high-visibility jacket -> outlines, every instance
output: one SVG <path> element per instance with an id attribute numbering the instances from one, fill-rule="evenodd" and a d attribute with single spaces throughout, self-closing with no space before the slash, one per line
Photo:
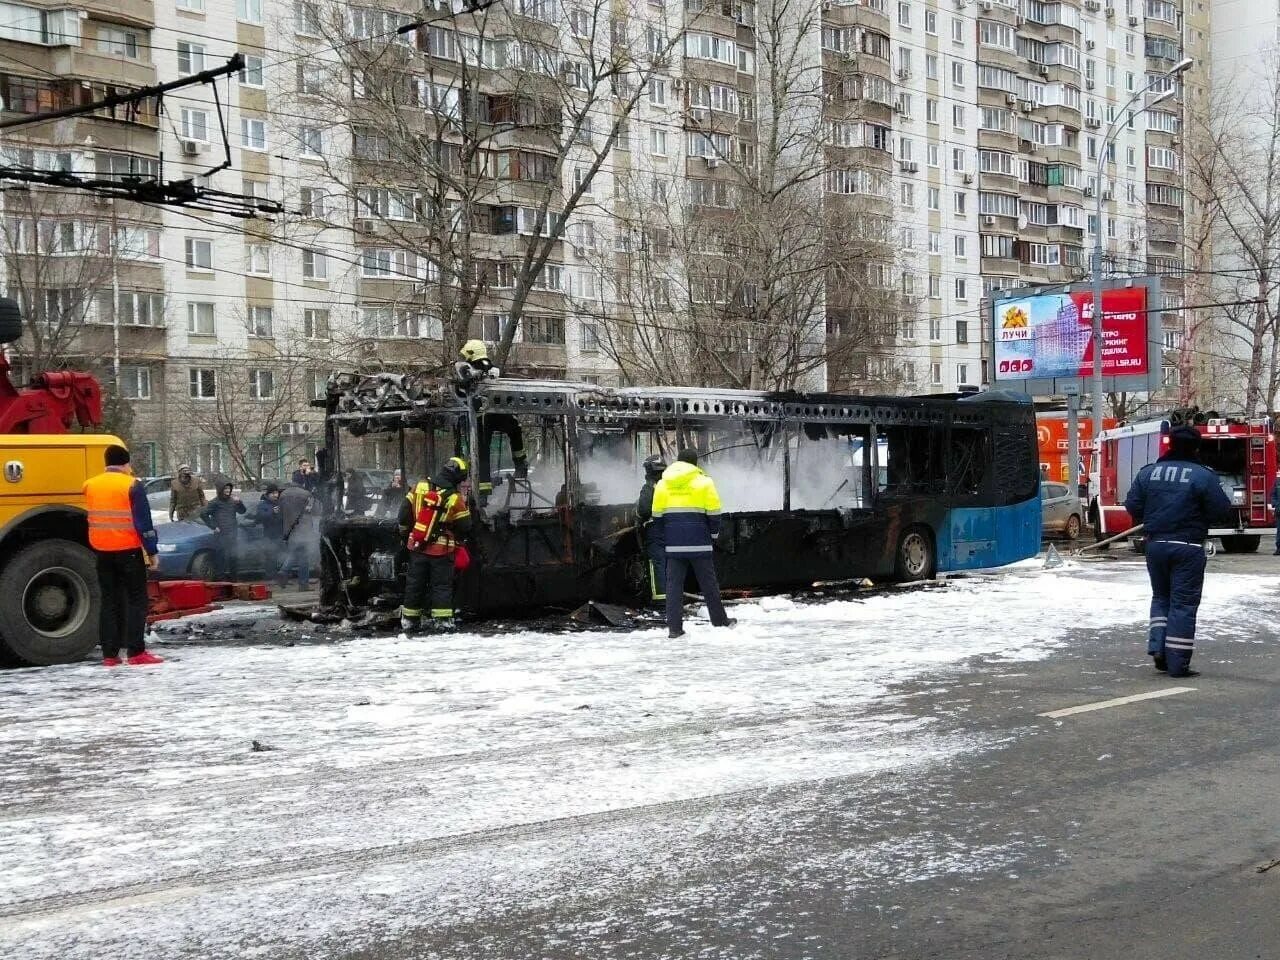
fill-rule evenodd
<path id="1" fill-rule="evenodd" d="M 149 506 L 142 483 L 122 469 L 109 467 L 105 472 L 87 480 L 82 487 L 86 502 L 90 546 L 97 551 L 114 552 L 144 549 L 149 554 L 156 554 L 156 535 L 151 519 Z"/>
<path id="2" fill-rule="evenodd" d="M 406 502 L 410 516 L 410 524 L 417 523 L 425 497 L 434 490 L 441 494 L 441 501 L 429 541 L 420 552 L 428 556 L 439 556 L 452 555 L 458 547 L 458 536 L 466 533 L 470 525 L 470 513 L 465 499 L 455 488 L 439 486 L 425 480 L 416 484 L 406 495 Z M 402 521 L 406 518 L 402 512 Z"/>
<path id="3" fill-rule="evenodd" d="M 678 460 L 666 468 L 654 491 L 652 506 L 652 518 L 662 524 L 666 554 L 671 555 L 711 554 L 713 539 L 719 535 L 721 504 L 713 480 L 698 467 Z"/>

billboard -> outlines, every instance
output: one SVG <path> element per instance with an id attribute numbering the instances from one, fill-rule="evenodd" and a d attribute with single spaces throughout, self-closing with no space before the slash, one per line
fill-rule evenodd
<path id="1" fill-rule="evenodd" d="M 1092 336 L 1093 305 L 1092 291 L 1087 284 L 1058 287 L 1051 292 L 1028 290 L 1012 293 L 992 304 L 992 366 L 995 386 L 1042 394 L 1062 393 L 1065 382 L 1092 378 L 1095 345 Z M 1160 312 L 1148 306 L 1158 302 L 1157 289 L 1151 282 L 1137 282 L 1102 290 L 1103 323 L 1102 374 L 1107 390 L 1146 390 L 1158 388 L 1160 371 Z"/>

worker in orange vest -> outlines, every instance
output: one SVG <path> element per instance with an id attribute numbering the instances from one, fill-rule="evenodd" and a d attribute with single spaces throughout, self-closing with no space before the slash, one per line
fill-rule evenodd
<path id="1" fill-rule="evenodd" d="M 144 487 L 132 474 L 128 449 L 113 444 L 105 449 L 106 470 L 86 481 L 83 487 L 87 510 L 89 543 L 97 554 L 97 570 L 101 597 L 100 638 L 104 667 L 121 666 L 121 647 L 127 650 L 127 664 L 136 666 L 162 663 L 163 659 L 146 651 L 144 639 L 148 601 L 146 584 L 148 568 L 157 566 L 157 540 Z"/>

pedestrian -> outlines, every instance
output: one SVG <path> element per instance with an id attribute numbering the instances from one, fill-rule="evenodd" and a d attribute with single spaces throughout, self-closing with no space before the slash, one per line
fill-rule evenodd
<path id="1" fill-rule="evenodd" d="M 650 597 L 655 604 L 666 600 L 666 554 L 662 519 L 654 519 L 652 509 L 655 489 L 667 466 L 659 455 L 647 457 L 643 464 L 645 479 L 637 503 L 637 516 L 641 527 L 643 543 L 648 560 L 647 567 Z"/>
<path id="2" fill-rule="evenodd" d="M 221 484 L 214 499 L 207 504 L 201 514 L 201 519 L 215 532 L 213 549 L 216 577 L 221 580 L 237 580 L 239 571 L 238 558 L 238 540 L 239 526 L 237 517 L 246 513 L 246 508 L 241 500 L 233 496 L 233 485 L 229 480 Z"/>
<path id="3" fill-rule="evenodd" d="M 371 503 L 367 494 L 363 479 L 358 471 L 354 469 L 346 471 L 345 484 L 346 512 L 362 517 L 368 510 Z"/>
<path id="4" fill-rule="evenodd" d="M 312 471 L 311 465 L 308 459 L 304 458 L 299 461 L 297 470 L 295 470 L 292 476 L 292 483 L 305 489 L 310 492 L 314 492 L 319 478 L 317 474 Z"/>
<path id="5" fill-rule="evenodd" d="M 262 554 L 264 577 L 273 578 L 277 575 L 282 559 L 284 544 L 284 529 L 280 503 L 280 488 L 276 483 L 269 483 L 255 509 L 253 520 L 262 528 Z"/>
<path id="6" fill-rule="evenodd" d="M 286 588 L 292 575 L 296 575 L 299 590 L 309 591 L 311 571 L 318 561 L 320 504 L 311 492 L 301 485 L 291 484 L 280 494 L 280 500 L 285 558 L 277 576 L 277 583 L 281 590 Z"/>
<path id="7" fill-rule="evenodd" d="M 144 486 L 132 474 L 128 449 L 113 444 L 105 449 L 105 471 L 87 480 L 83 486 L 87 512 L 89 545 L 95 551 L 100 595 L 99 641 L 105 667 L 121 666 L 120 651 L 124 646 L 129 666 L 156 664 L 164 661 L 146 650 L 145 637 L 147 606 L 147 570 L 157 565 L 157 539 Z"/>
<path id="8" fill-rule="evenodd" d="M 727 617 L 721 601 L 713 557 L 713 543 L 720 534 L 720 501 L 713 480 L 698 467 L 698 452 L 691 448 L 680 450 L 677 461 L 666 468 L 656 486 L 652 504 L 652 517 L 662 523 L 666 561 L 666 613 L 670 639 L 676 639 L 684 635 L 682 619 L 684 583 L 691 568 L 706 603 L 713 626 L 731 626 L 734 621 Z"/>
<path id="9" fill-rule="evenodd" d="M 406 493 L 402 470 L 396 468 L 393 472 L 389 485 L 382 491 L 376 514 L 381 517 L 397 515 Z"/>
<path id="10" fill-rule="evenodd" d="M 1273 511 L 1273 522 L 1276 527 L 1276 542 L 1274 555 L 1280 556 L 1280 471 L 1278 471 L 1274 480 L 1270 498 Z"/>
<path id="11" fill-rule="evenodd" d="M 178 469 L 178 474 L 171 482 L 170 490 L 169 521 L 194 522 L 198 521 L 206 502 L 206 496 L 198 478 L 193 476 L 190 464 L 181 464 Z"/>
<path id="12" fill-rule="evenodd" d="M 1125 507 L 1134 522 L 1144 524 L 1146 560 L 1152 591 L 1148 649 L 1157 670 L 1166 671 L 1171 678 L 1199 675 L 1190 668 L 1206 563 L 1204 544 L 1209 527 L 1230 517 L 1231 501 L 1223 491 L 1215 473 L 1199 462 L 1200 433 L 1191 426 L 1178 426 L 1169 433 L 1169 451 L 1139 471 L 1126 498 Z"/>
<path id="13" fill-rule="evenodd" d="M 401 532 L 406 535 L 409 560 L 401 616 L 401 628 L 407 635 L 420 628 L 425 603 L 430 599 L 430 623 L 434 631 L 450 631 L 456 628 L 453 591 L 455 567 L 461 539 L 470 532 L 471 519 L 465 495 L 460 488 L 468 473 L 468 465 L 460 456 L 450 458 L 434 478 L 423 479 L 406 495 L 399 511 L 398 522 Z"/>

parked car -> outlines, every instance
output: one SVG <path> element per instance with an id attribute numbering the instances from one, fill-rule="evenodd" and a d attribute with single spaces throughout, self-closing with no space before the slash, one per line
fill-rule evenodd
<path id="1" fill-rule="evenodd" d="M 145 491 L 149 497 L 154 495 L 168 492 L 173 479 L 173 475 L 165 475 L 161 476 L 152 476 L 139 478 L 144 486 Z"/>
<path id="2" fill-rule="evenodd" d="M 216 575 L 214 559 L 214 531 L 201 522 L 165 522 L 157 525 L 158 547 L 158 576 L 163 579 L 213 579 Z M 265 576 L 269 571 L 265 570 L 262 528 L 251 519 L 260 496 L 257 492 L 236 493 L 246 507 L 246 514 L 238 518 L 240 529 L 237 544 L 237 570 L 240 578 Z"/>
<path id="3" fill-rule="evenodd" d="M 1061 536 L 1069 540 L 1075 540 L 1080 536 L 1082 527 L 1081 517 L 1082 513 L 1080 499 L 1066 484 L 1042 480 L 1040 490 L 1042 505 L 1042 537 Z"/>

